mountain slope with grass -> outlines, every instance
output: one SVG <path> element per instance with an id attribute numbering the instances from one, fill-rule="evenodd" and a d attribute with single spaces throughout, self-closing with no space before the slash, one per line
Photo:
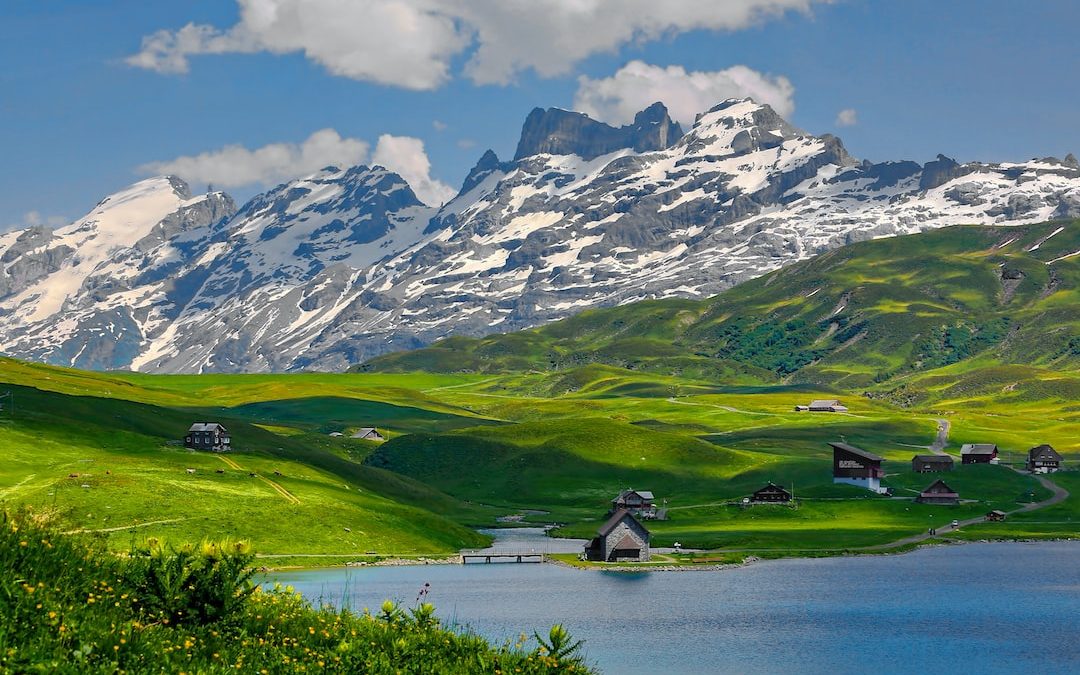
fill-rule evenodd
<path id="1" fill-rule="evenodd" d="M 940 372 L 947 378 L 961 377 L 965 372 L 1014 366 L 1043 370 L 1074 369 L 1080 364 L 1080 320 L 1075 309 L 1080 303 L 1080 220 L 1010 227 L 956 226 L 921 234 L 856 243 L 787 267 L 703 301 L 674 299 L 641 302 L 603 310 L 592 310 L 538 329 L 477 339 L 451 338 L 421 350 L 391 354 L 368 361 L 359 369 L 372 372 L 412 371 L 497 373 L 528 370 L 567 371 L 592 363 L 732 383 L 812 383 L 850 390 L 894 388 L 925 373 Z"/>

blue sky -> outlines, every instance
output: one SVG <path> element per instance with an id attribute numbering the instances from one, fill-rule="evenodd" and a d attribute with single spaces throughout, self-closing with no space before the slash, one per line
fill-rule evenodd
<path id="1" fill-rule="evenodd" d="M 172 3 L 120 0 L 106 2 L 6 0 L 0 8 L 0 227 L 75 218 L 87 212 L 97 200 L 160 167 L 185 167 L 197 191 L 210 176 L 240 200 L 326 156 L 384 160 L 437 196 L 458 185 L 485 148 L 505 158 L 512 155 L 524 116 L 535 106 L 575 107 L 591 85 L 608 96 L 591 111 L 614 120 L 645 93 L 617 77 L 632 62 L 667 88 L 681 86 L 678 66 L 713 83 L 699 97 L 730 90 L 731 68 L 741 64 L 790 108 L 789 120 L 812 133 L 836 133 L 859 158 L 930 160 L 939 152 L 964 160 L 1015 160 L 1080 152 L 1080 91 L 1074 75 L 1080 63 L 1080 3 L 1068 1 L 912 0 L 901 2 L 782 0 L 732 0 L 731 6 L 763 7 L 767 14 L 747 20 L 733 9 L 693 10 L 713 3 L 642 2 L 672 21 L 661 34 L 652 34 L 627 10 L 560 25 L 562 0 L 496 3 L 500 11 L 478 16 L 454 8 L 486 4 L 436 0 L 370 3 L 390 9 L 444 7 L 419 34 L 401 34 L 382 14 L 357 17 L 358 2 L 342 13 L 343 0 L 239 0 L 252 15 L 230 0 Z M 172 41 L 153 60 L 132 64 L 146 37 L 164 29 Z M 203 27 L 193 46 L 179 48 L 175 32 L 190 23 Z M 265 7 L 297 12 L 277 25 L 257 24 Z M 214 154 L 226 146 L 238 146 L 239 155 Z M 850 123 L 840 127 L 837 115 L 847 108 Z M 326 31 L 342 24 L 348 29 L 327 39 Z M 332 129 L 307 145 L 303 143 L 318 131 Z"/>

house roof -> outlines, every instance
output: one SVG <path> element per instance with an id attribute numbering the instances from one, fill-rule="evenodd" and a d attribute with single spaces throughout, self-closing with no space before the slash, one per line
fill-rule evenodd
<path id="1" fill-rule="evenodd" d="M 862 457 L 871 461 L 881 462 L 885 460 L 881 457 L 846 443 L 828 443 L 835 449 L 845 451 Z"/>
<path id="2" fill-rule="evenodd" d="M 642 547 L 641 543 L 636 540 L 628 533 L 612 548 L 617 549 L 635 549 L 640 550 Z"/>
<path id="3" fill-rule="evenodd" d="M 1029 459 L 1052 459 L 1060 461 L 1062 458 L 1060 454 L 1051 446 L 1047 444 L 1043 444 L 1029 449 Z"/>
<path id="4" fill-rule="evenodd" d="M 198 422 L 191 425 L 188 431 L 193 432 L 214 431 L 216 430 L 227 431 L 221 424 L 217 423 Z"/>
<path id="5" fill-rule="evenodd" d="M 598 535 L 602 537 L 611 533 L 617 526 L 621 522 L 625 519 L 629 519 L 638 525 L 641 529 L 645 529 L 633 516 L 628 510 L 621 508 L 616 510 L 612 516 L 599 528 Z"/>
<path id="6" fill-rule="evenodd" d="M 791 494 L 784 487 L 778 486 L 771 482 L 770 482 L 765 486 L 754 493 L 755 494 L 769 492 L 781 492 L 787 494 Z"/>
<path id="7" fill-rule="evenodd" d="M 644 500 L 654 500 L 654 494 L 650 491 L 636 490 L 630 489 L 626 489 L 621 491 L 614 501 L 619 501 L 632 494 L 636 494 Z"/>
<path id="8" fill-rule="evenodd" d="M 998 449 L 996 444 L 978 443 L 976 444 L 963 444 L 961 448 L 961 455 L 980 454 L 992 454 Z"/>
<path id="9" fill-rule="evenodd" d="M 953 458 L 947 455 L 936 455 L 932 454 L 930 455 L 915 455 L 912 460 L 916 460 L 933 463 L 944 463 L 953 464 L 954 462 Z"/>
<path id="10" fill-rule="evenodd" d="M 939 479 L 923 490 L 921 495 L 945 496 L 949 495 L 954 496 L 958 496 L 958 494 L 942 480 Z"/>
<path id="11" fill-rule="evenodd" d="M 833 399 L 823 399 L 819 400 L 812 400 L 809 407 L 831 407 L 840 405 L 840 401 Z"/>

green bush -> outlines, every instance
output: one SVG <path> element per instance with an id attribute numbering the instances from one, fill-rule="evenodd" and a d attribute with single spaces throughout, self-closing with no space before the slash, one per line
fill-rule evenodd
<path id="1" fill-rule="evenodd" d="M 477 635 L 444 627 L 429 603 L 407 610 L 386 602 L 377 614 L 313 607 L 290 588 L 262 589 L 252 582 L 251 554 L 242 543 L 211 544 L 177 550 L 154 546 L 117 557 L 83 539 L 58 534 L 43 517 L 25 511 L 0 517 L 0 672 L 264 673 L 312 671 L 342 673 L 588 673 L 575 644 L 560 626 L 553 629 L 550 638 L 527 651 L 524 639 L 516 645 L 493 646 Z"/>

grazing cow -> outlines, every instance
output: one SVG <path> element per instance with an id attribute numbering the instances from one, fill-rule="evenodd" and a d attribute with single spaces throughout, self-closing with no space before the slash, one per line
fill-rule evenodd
<path id="1" fill-rule="evenodd" d="M 256 477 L 257 474 L 254 472 L 249 472 L 249 477 Z"/>
<path id="2" fill-rule="evenodd" d="M 282 474 L 280 471 L 276 470 L 273 472 L 275 476 L 282 476 Z"/>
<path id="3" fill-rule="evenodd" d="M 226 470 L 222 469 L 217 469 L 216 472 L 218 474 L 224 474 Z"/>
<path id="4" fill-rule="evenodd" d="M 68 477 L 71 478 L 77 478 L 81 475 L 77 473 L 70 473 Z"/>
<path id="5" fill-rule="evenodd" d="M 194 474 L 196 473 L 196 469 L 194 468 L 187 468 L 186 471 L 186 473 L 190 474 Z"/>

